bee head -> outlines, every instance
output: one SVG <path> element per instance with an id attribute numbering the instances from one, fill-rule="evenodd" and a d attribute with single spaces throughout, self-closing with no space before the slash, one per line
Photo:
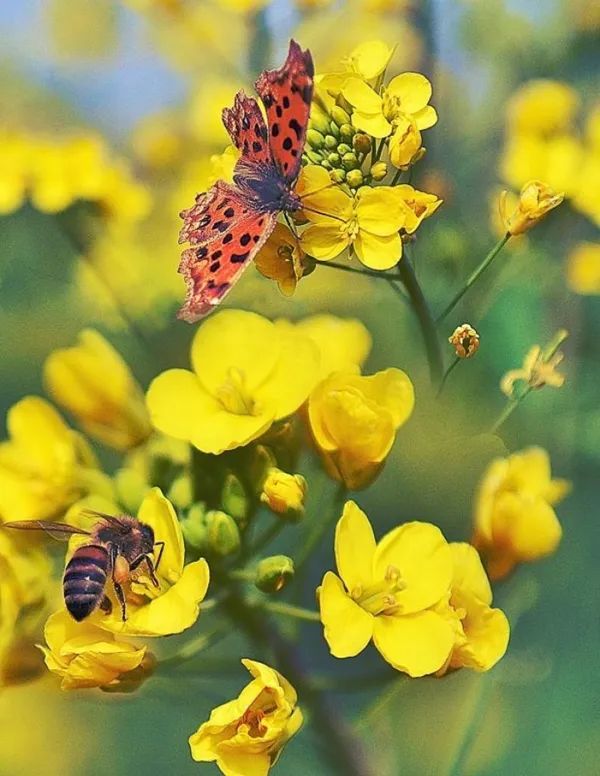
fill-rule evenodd
<path id="1" fill-rule="evenodd" d="M 140 530 L 142 539 L 142 552 L 144 553 L 151 554 L 154 548 L 155 542 L 155 536 L 152 527 L 146 524 L 140 523 Z"/>

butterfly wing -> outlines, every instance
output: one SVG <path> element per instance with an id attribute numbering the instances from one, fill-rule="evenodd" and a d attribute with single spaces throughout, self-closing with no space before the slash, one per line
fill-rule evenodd
<path id="1" fill-rule="evenodd" d="M 255 209 L 252 203 L 234 186 L 218 181 L 208 192 L 198 195 L 195 206 L 181 213 L 184 223 L 180 235 L 180 242 L 189 242 L 191 246 L 183 252 L 178 272 L 183 275 L 187 286 L 186 300 L 177 316 L 188 322 L 194 322 L 209 313 L 225 296 L 273 231 L 278 213 L 264 213 Z"/>
<path id="2" fill-rule="evenodd" d="M 256 90 L 262 100 L 266 110 L 270 149 L 275 165 L 287 184 L 294 184 L 300 171 L 302 151 L 304 147 L 313 91 L 314 68 L 311 53 L 304 50 L 292 39 L 286 61 L 281 69 L 263 72 L 255 84 Z"/>
<path id="3" fill-rule="evenodd" d="M 225 108 L 222 113 L 223 122 L 233 143 L 241 151 L 242 156 L 258 164 L 265 164 L 272 165 L 272 160 L 265 121 L 257 102 L 254 98 L 248 96 L 241 90 L 236 96 L 232 108 Z"/>

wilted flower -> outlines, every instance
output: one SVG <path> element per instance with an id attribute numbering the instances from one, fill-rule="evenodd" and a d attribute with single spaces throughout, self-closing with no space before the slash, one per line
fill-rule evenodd
<path id="1" fill-rule="evenodd" d="M 475 329 L 466 323 L 457 327 L 449 338 L 449 342 L 453 345 L 456 355 L 462 359 L 469 358 L 475 354 L 479 348 L 480 340 L 479 335 Z"/>
<path id="2" fill-rule="evenodd" d="M 393 445 L 397 429 L 406 422 L 412 413 L 414 402 L 414 389 L 409 377 L 401 370 L 391 368 L 370 376 L 342 373 L 333 374 L 318 385 L 309 398 L 308 411 L 308 421 L 316 445 L 328 473 L 351 490 L 367 487 L 376 477 Z"/>
<path id="3" fill-rule="evenodd" d="M 254 678 L 242 691 L 238 698 L 214 709 L 209 719 L 190 737 L 189 742 L 193 759 L 202 762 L 215 762 L 225 776 L 265 776 L 277 759 L 284 745 L 301 727 L 303 720 L 302 712 L 297 706 L 297 694 L 288 681 L 275 670 L 259 662 L 244 658 L 242 662 Z"/>
<path id="4" fill-rule="evenodd" d="M 138 685 L 151 673 L 154 662 L 144 646 L 138 648 L 127 641 L 121 640 L 89 621 L 77 624 L 66 611 L 59 611 L 50 616 L 46 624 L 44 633 L 47 646 L 40 647 L 45 655 L 46 664 L 49 670 L 61 677 L 61 689 L 66 690 L 97 687 L 108 690 L 118 690 L 121 683 L 127 683 L 127 689 L 131 689 L 132 672 L 135 672 L 135 681 Z"/>
<path id="5" fill-rule="evenodd" d="M 292 296 L 300 279 L 314 269 L 314 264 L 306 255 L 300 246 L 298 239 L 287 226 L 281 223 L 277 223 L 273 232 L 254 260 L 256 267 L 264 277 L 277 281 L 280 291 L 286 296 Z"/>
<path id="6" fill-rule="evenodd" d="M 119 353 L 97 332 L 91 329 L 80 332 L 78 345 L 68 348 L 56 350 L 47 358 L 44 368 L 44 377 L 46 386 L 53 399 L 74 415 L 86 433 L 119 450 L 126 450 L 139 444 L 151 434 L 151 428 L 142 390 Z"/>
<path id="7" fill-rule="evenodd" d="M 583 242 L 577 244 L 569 255 L 567 263 L 567 281 L 570 289 L 576 293 L 584 295 L 600 295 L 600 243 Z"/>
<path id="8" fill-rule="evenodd" d="M 517 208 L 510 215 L 506 209 L 506 202 L 507 192 L 502 192 L 499 205 L 501 218 L 504 224 L 507 233 L 511 235 L 520 235 L 532 228 L 551 210 L 558 206 L 564 199 L 564 193 L 555 193 L 548 185 L 538 181 L 530 181 L 524 185 L 521 190 Z"/>
<path id="9" fill-rule="evenodd" d="M 319 369 L 317 349 L 310 340 L 291 328 L 279 327 L 257 314 L 238 310 L 224 310 L 209 318 L 199 327 L 192 343 L 191 358 L 194 370 L 172 369 L 161 374 L 152 382 L 147 395 L 147 403 L 154 426 L 165 433 L 187 441 L 204 452 L 217 454 L 244 445 L 263 434 L 274 422 L 291 414 L 305 401 L 318 378 Z"/>
<path id="10" fill-rule="evenodd" d="M 453 572 L 451 550 L 437 527 L 428 523 L 412 522 L 393 529 L 376 544 L 371 525 L 367 517 L 354 502 L 348 501 L 336 528 L 335 553 L 339 577 L 332 572 L 327 572 L 318 591 L 321 616 L 325 636 L 332 654 L 339 658 L 352 657 L 361 652 L 371 640 L 388 663 L 414 677 L 434 673 L 446 664 L 454 644 L 454 629 L 452 623 L 435 608 L 448 596 Z"/>
<path id="11" fill-rule="evenodd" d="M 407 184 L 402 184 L 394 188 L 398 196 L 406 215 L 405 221 L 403 225 L 403 230 L 409 234 L 413 234 L 421 224 L 424 219 L 432 215 L 441 205 L 443 201 L 434 194 L 420 191 Z"/>
<path id="12" fill-rule="evenodd" d="M 95 491 L 109 496 L 112 490 L 109 479 L 97 468 L 97 462 L 85 439 L 79 434 L 68 427 L 57 411 L 44 399 L 34 396 L 27 396 L 15 404 L 9 411 L 7 416 L 8 440 L 0 443 L 0 520 L 31 520 L 49 518 L 61 513 L 77 500 L 87 493 Z"/>
<path id="13" fill-rule="evenodd" d="M 507 575 L 517 563 L 536 560 L 554 552 L 561 539 L 562 531 L 553 506 L 565 496 L 570 487 L 568 481 L 551 479 L 549 456 L 546 451 L 538 447 L 531 447 L 519 453 L 494 460 L 484 474 L 476 497 L 475 514 L 475 528 L 472 542 L 483 556 L 491 579 L 498 579 Z"/>
<path id="14" fill-rule="evenodd" d="M 500 387 L 503 393 L 510 398 L 515 398 L 515 383 L 522 382 L 531 389 L 538 389 L 548 386 L 559 388 L 563 386 L 566 377 L 556 369 L 565 357 L 558 349 L 560 345 L 568 336 L 567 330 L 559 330 L 552 342 L 546 348 L 536 345 L 529 350 L 526 356 L 521 369 L 511 370 L 503 376 Z"/>
<path id="15" fill-rule="evenodd" d="M 304 515 L 304 502 L 307 490 L 307 481 L 300 475 L 287 473 L 277 468 L 271 468 L 268 472 L 262 488 L 260 500 L 274 512 L 288 519 L 297 520 Z"/>

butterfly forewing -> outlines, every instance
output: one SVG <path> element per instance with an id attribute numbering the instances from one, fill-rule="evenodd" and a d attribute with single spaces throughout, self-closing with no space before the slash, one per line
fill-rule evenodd
<path id="1" fill-rule="evenodd" d="M 295 41 L 291 41 L 287 58 L 281 69 L 263 72 L 256 82 L 256 90 L 262 100 L 266 110 L 271 153 L 276 166 L 286 182 L 294 183 L 300 171 L 302 151 L 304 147 L 313 91 L 314 66 L 310 52 L 302 50 Z"/>
<path id="2" fill-rule="evenodd" d="M 224 109 L 222 114 L 224 123 L 233 143 L 241 152 L 242 156 L 252 160 L 255 164 L 262 165 L 266 164 L 272 165 L 271 152 L 269 146 L 265 121 L 257 102 L 254 98 L 248 96 L 242 91 L 236 95 L 233 107 Z"/>

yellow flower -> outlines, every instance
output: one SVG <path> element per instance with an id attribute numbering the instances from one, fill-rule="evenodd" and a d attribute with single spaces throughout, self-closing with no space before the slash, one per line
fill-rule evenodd
<path id="1" fill-rule="evenodd" d="M 320 260 L 331 260 L 352 245 L 361 262 L 372 269 L 385 270 L 394 266 L 402 258 L 402 243 L 398 233 L 405 221 L 406 215 L 395 188 L 384 186 L 373 188 L 363 185 L 353 197 L 333 185 L 326 170 L 316 166 L 307 166 L 297 188 L 306 208 L 304 213 L 311 223 L 301 236 L 302 246 L 306 252 Z"/>
<path id="2" fill-rule="evenodd" d="M 314 261 L 311 266 L 300 246 L 298 240 L 286 225 L 277 223 L 273 232 L 254 260 L 256 267 L 264 277 L 277 281 L 279 289 L 284 296 L 291 296 L 294 292 L 298 283 L 302 277 L 314 268 Z"/>
<path id="3" fill-rule="evenodd" d="M 445 673 L 448 669 L 469 668 L 482 672 L 491 669 L 505 654 L 508 644 L 510 628 L 507 618 L 501 610 L 491 608 L 492 598 L 492 590 L 478 554 L 474 547 L 465 543 L 451 543 L 449 546 L 453 562 L 453 575 L 447 615 L 453 620 L 456 630 L 454 647 L 446 665 L 439 673 Z"/>
<path id="4" fill-rule="evenodd" d="M 387 662 L 397 669 L 415 677 L 433 673 L 446 664 L 454 643 L 453 625 L 435 608 L 449 593 L 453 573 L 452 556 L 449 546 L 437 527 L 428 523 L 412 522 L 393 529 L 376 544 L 371 525 L 367 517 L 354 502 L 348 501 L 336 528 L 335 553 L 339 577 L 331 571 L 326 573 L 318 592 L 321 617 L 324 627 L 324 634 L 332 654 L 339 658 L 352 657 L 361 652 L 371 640 Z"/>
<path id="5" fill-rule="evenodd" d="M 568 257 L 567 268 L 567 281 L 570 289 L 576 293 L 584 295 L 600 295 L 600 243 L 581 242 L 577 244 Z"/>
<path id="6" fill-rule="evenodd" d="M 47 389 L 54 400 L 72 413 L 79 422 L 86 433 L 118 450 L 126 450 L 139 444 L 149 436 L 151 429 L 142 391 L 122 357 L 99 333 L 91 329 L 86 329 L 79 334 L 79 345 L 54 351 L 47 359 L 44 368 L 44 378 Z"/>
<path id="7" fill-rule="evenodd" d="M 480 340 L 479 335 L 475 329 L 468 324 L 463 324 L 454 330 L 448 341 L 453 345 L 456 354 L 459 358 L 463 359 L 472 357 L 478 351 Z"/>
<path id="8" fill-rule="evenodd" d="M 296 520 L 301 518 L 304 513 L 304 502 L 307 490 L 307 481 L 300 475 L 287 473 L 273 466 L 268 470 L 260 498 L 261 502 L 267 505 L 272 511 L 289 519 Z"/>
<path id="9" fill-rule="evenodd" d="M 22 399 L 10 409 L 7 416 L 8 440 L 0 443 L 0 520 L 31 520 L 55 517 L 88 492 L 100 492 L 110 496 L 111 490 L 110 482 L 97 468 L 96 460 L 83 437 L 68 427 L 55 409 L 43 399 L 35 396 L 29 396 Z"/>
<path id="10" fill-rule="evenodd" d="M 409 377 L 401 370 L 391 368 L 370 376 L 342 373 L 333 374 L 318 385 L 309 398 L 308 409 L 308 419 L 311 432 L 326 469 L 333 478 L 344 483 L 347 488 L 355 490 L 367 487 L 375 478 L 383 466 L 394 442 L 396 432 L 410 417 L 414 404 L 414 389 Z"/>
<path id="11" fill-rule="evenodd" d="M 349 318 L 341 318 L 327 314 L 319 314 L 302 319 L 295 324 L 296 330 L 311 339 L 319 349 L 320 355 L 320 380 L 324 379 L 333 373 L 343 371 L 359 372 L 370 352 L 372 347 L 372 338 L 369 332 L 362 322 L 357 319 Z"/>
<path id="12" fill-rule="evenodd" d="M 139 648 L 108 633 L 89 621 L 77 623 L 64 611 L 59 611 L 50 616 L 45 627 L 46 647 L 41 647 L 49 670 L 61 677 L 61 689 L 66 690 L 97 687 L 114 690 L 122 683 L 132 681 L 127 675 L 136 672 L 136 677 L 140 683 L 151 667 L 151 660 L 144 646 Z"/>
<path id="13" fill-rule="evenodd" d="M 399 169 L 406 169 L 423 155 L 425 151 L 422 147 L 422 137 L 416 123 L 412 117 L 405 115 L 399 115 L 395 121 L 395 131 L 390 140 L 389 147 L 389 154 L 392 164 Z"/>
<path id="14" fill-rule="evenodd" d="M 217 454 L 246 444 L 262 435 L 276 421 L 291 415 L 305 401 L 318 378 L 318 351 L 309 339 L 294 331 L 281 328 L 257 314 L 238 310 L 224 310 L 212 316 L 199 327 L 192 344 L 191 357 L 194 372 L 180 369 L 169 370 L 158 376 L 152 383 L 146 397 L 153 425 L 168 435 L 185 440 L 204 452 Z"/>
<path id="15" fill-rule="evenodd" d="M 508 371 L 501 380 L 500 387 L 503 393 L 511 399 L 515 399 L 515 383 L 522 381 L 531 389 L 539 389 L 548 386 L 559 388 L 563 386 L 566 377 L 557 371 L 557 367 L 562 361 L 564 356 L 558 349 L 560 345 L 568 336 L 567 330 L 559 330 L 550 344 L 544 349 L 538 345 L 534 345 L 526 355 L 522 368 Z"/>
<path id="16" fill-rule="evenodd" d="M 303 715 L 297 704 L 297 694 L 288 681 L 275 670 L 259 662 L 244 658 L 242 662 L 253 678 L 237 698 L 212 710 L 210 718 L 188 739 L 193 759 L 200 762 L 215 762 L 225 776 L 265 776 L 276 761 L 284 745 L 302 727 Z"/>
<path id="17" fill-rule="evenodd" d="M 193 625 L 199 617 L 201 604 L 206 594 L 209 582 L 209 567 L 204 559 L 184 565 L 185 548 L 181 527 L 171 503 L 165 498 L 159 488 L 153 488 L 146 495 L 137 513 L 138 520 L 152 527 L 156 543 L 164 542 L 164 548 L 158 566 L 155 571 L 159 584 L 158 588 L 153 585 L 143 566 L 130 582 L 124 585 L 127 602 L 127 620 L 123 621 L 120 606 L 109 584 L 106 589 L 112 603 L 112 611 L 107 613 L 97 610 L 90 619 L 100 628 L 125 635 L 149 637 L 162 636 L 180 633 Z M 91 502 L 79 505 L 118 515 L 119 509 L 114 505 Z M 71 539 L 70 546 L 71 551 L 87 541 L 85 537 L 76 536 Z M 155 562 L 159 551 L 155 549 Z"/>
<path id="18" fill-rule="evenodd" d="M 560 205 L 564 198 L 564 194 L 554 192 L 548 185 L 538 181 L 530 181 L 524 185 L 521 191 L 517 207 L 510 215 L 506 209 L 506 200 L 507 192 L 502 193 L 499 204 L 501 217 L 508 235 L 520 235 L 532 228 L 551 210 Z"/>
<path id="19" fill-rule="evenodd" d="M 570 197 L 575 197 L 581 185 L 581 174 L 577 176 L 577 171 L 582 169 L 584 162 L 584 150 L 579 140 L 575 136 L 563 134 L 547 137 L 527 134 L 523 135 L 519 134 L 509 138 L 500 160 L 500 171 L 503 179 L 513 187 L 518 188 L 533 180 L 543 181 L 554 190 L 563 192 Z"/>
<path id="20" fill-rule="evenodd" d="M 345 63 L 349 72 L 353 72 L 361 78 L 367 81 L 374 79 L 381 75 L 387 67 L 394 53 L 394 48 L 390 46 L 382 40 L 372 40 L 360 44 L 353 49 L 349 55 Z"/>
<path id="21" fill-rule="evenodd" d="M 394 187 L 405 211 L 406 217 L 402 228 L 409 234 L 413 234 L 417 229 L 425 218 L 429 217 L 439 208 L 443 201 L 435 195 L 420 191 L 407 184 L 403 184 Z"/>
<path id="22" fill-rule="evenodd" d="M 545 135 L 567 130 L 571 125 L 579 105 L 579 98 L 577 92 L 565 83 L 544 79 L 528 81 L 516 91 L 509 102 L 507 108 L 508 123 L 511 130 L 517 133 L 534 133 Z"/>
<path id="23" fill-rule="evenodd" d="M 28 149 L 26 141 L 15 133 L 2 130 L 0 134 L 0 214 L 3 215 L 11 213 L 19 209 L 25 200 L 27 188 L 27 167 Z"/>
<path id="24" fill-rule="evenodd" d="M 418 130 L 430 128 L 438 121 L 435 109 L 428 104 L 432 93 L 431 84 L 423 74 L 407 72 L 396 76 L 383 90 L 381 96 L 360 78 L 351 78 L 346 81 L 341 92 L 343 96 L 353 107 L 352 122 L 355 127 L 376 138 L 383 138 L 393 134 L 398 130 L 405 131 L 405 118 L 411 119 Z"/>
<path id="25" fill-rule="evenodd" d="M 472 542 L 484 557 L 489 575 L 493 579 L 499 579 L 507 575 L 517 563 L 533 561 L 553 553 L 560 542 L 562 531 L 556 515 L 552 507 L 566 495 L 570 487 L 568 481 L 551 479 L 549 456 L 544 449 L 532 447 L 508 457 L 494 460 L 487 469 L 479 486 L 475 504 L 474 533 Z"/>

